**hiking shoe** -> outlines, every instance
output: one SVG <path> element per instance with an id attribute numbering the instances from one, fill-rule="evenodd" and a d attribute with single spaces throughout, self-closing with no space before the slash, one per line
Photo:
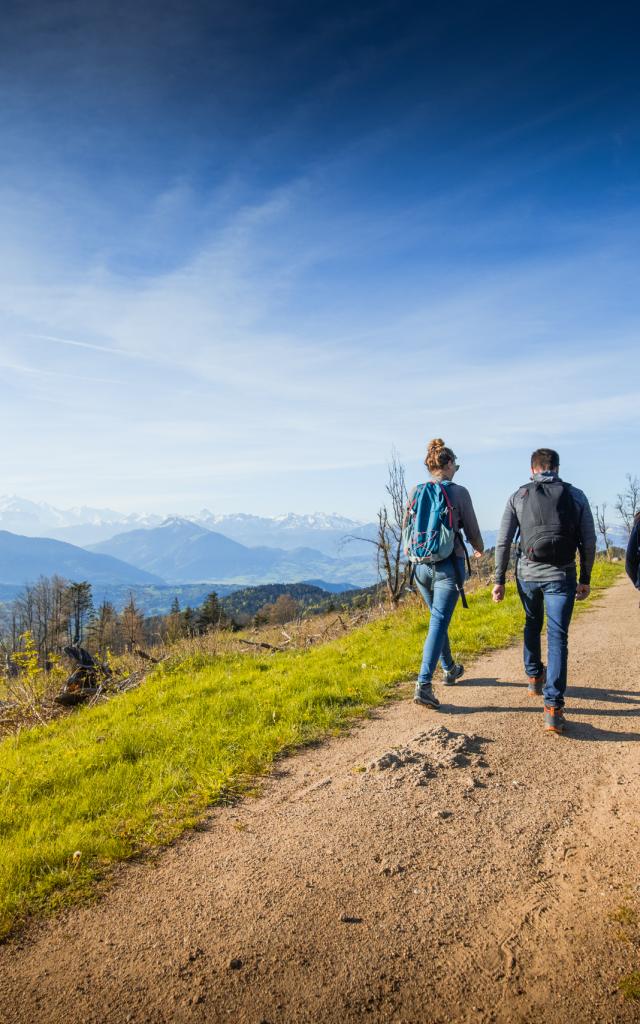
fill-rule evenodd
<path id="1" fill-rule="evenodd" d="M 441 705 L 433 692 L 431 684 L 430 684 L 417 687 L 414 696 L 414 702 L 428 707 L 437 708 Z"/>
<path id="2" fill-rule="evenodd" d="M 532 696 L 538 696 L 542 695 L 544 686 L 546 681 L 546 667 L 543 666 L 541 673 L 537 676 L 533 677 L 528 677 L 527 693 Z"/>
<path id="3" fill-rule="evenodd" d="M 444 671 L 443 676 L 443 685 L 453 685 L 461 678 L 464 673 L 464 665 L 456 663 L 451 670 Z"/>
<path id="4" fill-rule="evenodd" d="M 564 712 L 563 708 L 557 708 L 544 706 L 544 728 L 546 732 L 561 734 L 565 733 L 566 722 L 564 716 Z"/>

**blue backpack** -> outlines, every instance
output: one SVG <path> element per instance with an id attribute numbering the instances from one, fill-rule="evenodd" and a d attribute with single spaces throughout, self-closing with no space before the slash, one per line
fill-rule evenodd
<path id="1" fill-rule="evenodd" d="M 427 482 L 417 486 L 407 509 L 403 531 L 403 544 L 405 555 L 412 564 L 431 564 L 448 559 L 453 552 L 456 532 L 453 523 L 453 508 L 443 483 Z"/>

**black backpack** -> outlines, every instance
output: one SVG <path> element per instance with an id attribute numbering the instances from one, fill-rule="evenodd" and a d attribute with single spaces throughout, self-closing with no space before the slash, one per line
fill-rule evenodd
<path id="1" fill-rule="evenodd" d="M 519 525 L 519 538 L 520 550 L 530 561 L 562 567 L 574 561 L 579 542 L 578 513 L 568 485 L 560 480 L 550 481 L 535 481 L 523 487 L 523 502 Z"/>

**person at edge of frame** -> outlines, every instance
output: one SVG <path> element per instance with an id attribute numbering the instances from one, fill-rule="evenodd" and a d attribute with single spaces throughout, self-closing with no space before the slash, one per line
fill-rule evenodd
<path id="1" fill-rule="evenodd" d="M 625 568 L 628 576 L 636 589 L 640 590 L 640 511 L 635 516 L 626 551 Z"/>

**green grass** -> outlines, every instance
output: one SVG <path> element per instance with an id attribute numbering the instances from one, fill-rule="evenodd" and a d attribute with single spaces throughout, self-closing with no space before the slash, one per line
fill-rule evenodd
<path id="1" fill-rule="evenodd" d="M 614 911 L 610 915 L 612 921 L 630 927 L 638 924 L 638 914 L 634 909 L 626 905 L 622 905 Z"/>
<path id="2" fill-rule="evenodd" d="M 0 938 L 30 913 L 48 911 L 89 894 L 111 864 L 166 843 L 199 821 L 208 805 L 249 790 L 256 776 L 268 770 L 278 755 L 339 730 L 397 693 L 397 684 L 416 674 L 426 627 L 426 612 L 416 605 L 353 632 L 342 639 L 309 651 L 284 653 L 261 659 L 240 655 L 211 658 L 196 656 L 176 667 L 159 667 L 141 688 L 111 701 L 0 742 Z M 456 611 L 450 632 L 453 649 L 460 659 L 509 644 L 521 629 L 522 614 L 514 586 L 510 586 L 504 603 L 493 606 L 488 588 L 469 597 L 470 611 Z M 599 564 L 594 582 L 600 587 L 610 585 L 621 567 Z"/>
<path id="3" fill-rule="evenodd" d="M 621 979 L 619 983 L 619 988 L 624 997 L 629 1000 L 640 1001 L 640 971 L 635 971 Z"/>
<path id="4" fill-rule="evenodd" d="M 623 904 L 610 914 L 610 920 L 622 926 L 617 937 L 621 941 L 637 945 L 638 933 L 638 927 L 640 923 L 640 917 L 637 910 L 628 904 Z M 619 990 L 626 1000 L 640 1001 L 640 971 L 632 971 L 631 973 L 621 978 L 618 984 Z"/>

